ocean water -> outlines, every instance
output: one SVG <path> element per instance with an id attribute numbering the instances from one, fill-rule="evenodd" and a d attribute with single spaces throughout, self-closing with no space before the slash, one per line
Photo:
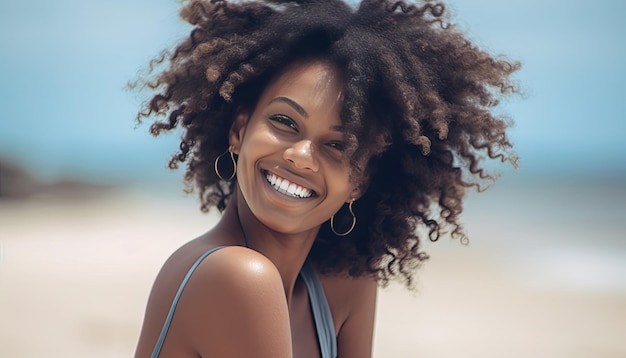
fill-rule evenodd
<path id="1" fill-rule="evenodd" d="M 626 294 L 626 181 L 619 178 L 576 179 L 572 177 L 528 179 L 518 180 L 505 178 L 482 193 L 469 192 L 461 219 L 471 242 L 466 246 L 448 237 L 443 237 L 436 243 L 424 242 L 424 249 L 436 260 L 438 252 L 487 252 L 500 261 L 502 271 L 513 277 L 538 288 L 561 291 Z M 161 198 L 189 211 L 189 215 L 199 215 L 198 200 L 194 194 L 184 196 L 181 191 L 182 185 L 174 180 L 163 185 L 143 188 L 138 191 L 157 205 Z"/>

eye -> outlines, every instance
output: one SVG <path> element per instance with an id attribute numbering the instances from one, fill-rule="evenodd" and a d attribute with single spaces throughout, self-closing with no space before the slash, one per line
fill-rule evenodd
<path id="1" fill-rule="evenodd" d="M 273 115 L 269 117 L 270 120 L 274 122 L 279 126 L 285 126 L 290 128 L 296 131 L 297 132 L 299 131 L 297 126 L 294 120 L 293 121 L 290 117 L 283 115 Z"/>
<path id="2" fill-rule="evenodd" d="M 331 141 L 333 142 L 328 142 L 326 145 L 331 148 L 335 149 L 341 152 L 343 152 L 345 148 L 345 143 L 341 141 Z"/>

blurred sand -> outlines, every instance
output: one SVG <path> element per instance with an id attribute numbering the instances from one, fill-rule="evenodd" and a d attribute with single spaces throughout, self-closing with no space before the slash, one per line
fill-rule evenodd
<path id="1" fill-rule="evenodd" d="M 397 286 L 380 290 L 374 352 L 374 357 L 626 357 L 626 293 L 624 261 L 625 252 L 609 250 L 597 260 L 588 255 L 565 271 L 571 273 L 571 267 L 579 267 L 582 273 L 591 275 L 590 280 L 571 282 L 556 269 L 565 256 L 554 262 L 549 249 L 559 246 L 558 231 L 544 225 L 533 229 L 558 239 L 542 253 L 540 245 L 521 249 L 533 224 L 512 228 L 515 212 L 503 212 L 478 203 L 473 214 L 464 219 L 474 241 L 467 247 L 447 239 L 425 246 L 432 258 L 419 275 L 419 290 L 415 295 Z M 0 201 L 0 357 L 132 357 L 150 286 L 161 264 L 178 246 L 208 229 L 216 217 L 201 214 L 193 198 L 158 199 L 131 191 L 119 191 L 100 198 L 64 200 L 52 197 L 37 197 L 22 201 Z M 586 235 L 586 230 L 570 229 L 563 233 L 577 243 L 575 235 Z M 606 264 L 605 269 L 588 270 L 595 262 Z M 495 244 L 506 238 L 511 245 Z M 493 220 L 494 212 L 502 220 Z M 606 286 L 593 284 L 607 281 Z"/>

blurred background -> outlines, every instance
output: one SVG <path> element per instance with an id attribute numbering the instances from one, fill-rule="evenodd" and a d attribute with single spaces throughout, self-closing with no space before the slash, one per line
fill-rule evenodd
<path id="1" fill-rule="evenodd" d="M 626 41 L 625 2 L 618 0 L 580 1 L 496 0 L 448 1 L 453 21 L 484 49 L 521 61 L 524 67 L 517 75 L 527 98 L 511 98 L 499 110 L 516 121 L 511 133 L 522 161 L 520 170 L 502 168 L 504 177 L 485 193 L 469 195 L 464 220 L 471 241 L 468 247 L 448 239 L 424 245 L 432 260 L 421 270 L 416 294 L 393 286 L 380 291 L 374 356 L 385 357 L 626 357 L 626 297 L 626 141 L 622 140 L 626 129 Z M 0 2 L 0 357 L 132 356 L 150 286 L 161 264 L 175 248 L 211 227 L 217 216 L 201 214 L 196 196 L 182 194 L 181 171 L 166 170 L 167 158 L 177 150 L 177 134 L 154 139 L 134 119 L 143 97 L 125 88 L 161 50 L 171 47 L 190 30 L 177 18 L 179 3 L 173 0 L 62 0 L 4 1 Z"/>

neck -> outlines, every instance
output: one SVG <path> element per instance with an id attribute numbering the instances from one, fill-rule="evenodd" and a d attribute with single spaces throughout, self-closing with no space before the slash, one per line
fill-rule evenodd
<path id="1" fill-rule="evenodd" d="M 319 227 L 302 233 L 294 234 L 286 234 L 277 232 L 266 226 L 256 218 L 239 192 L 234 192 L 220 223 L 227 225 L 226 229 L 234 234 L 239 245 L 246 246 L 266 256 L 277 268 L 281 276 L 287 300 L 290 304 L 293 295 L 295 284 L 301 269 L 306 259 L 318 233 Z"/>

